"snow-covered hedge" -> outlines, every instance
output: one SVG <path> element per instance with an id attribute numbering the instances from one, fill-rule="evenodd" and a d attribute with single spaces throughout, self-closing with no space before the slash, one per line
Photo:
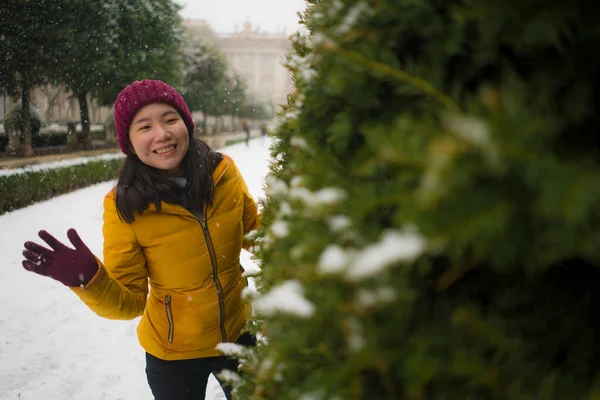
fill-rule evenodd
<path id="1" fill-rule="evenodd" d="M 37 202 L 51 198 L 57 195 L 69 192 L 75 189 L 116 178 L 124 158 L 120 156 L 87 162 L 53 168 L 37 169 L 32 168 L 16 173 L 0 175 L 0 215 Z"/>

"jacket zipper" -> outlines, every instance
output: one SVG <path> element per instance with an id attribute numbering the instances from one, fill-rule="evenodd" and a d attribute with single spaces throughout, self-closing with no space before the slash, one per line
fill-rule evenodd
<path id="1" fill-rule="evenodd" d="M 171 296 L 167 295 L 165 299 L 165 304 L 166 314 L 168 322 L 168 342 L 172 344 L 173 338 L 174 328 L 172 312 L 171 307 Z"/>
<path id="2" fill-rule="evenodd" d="M 217 291 L 219 308 L 219 319 L 222 342 L 227 342 L 227 336 L 225 328 L 225 308 L 223 291 L 221 283 L 218 277 L 218 265 L 213 243 L 209 232 L 204 213 L 198 215 L 194 213 L 199 222 L 200 222 L 207 246 L 211 262 L 213 280 Z"/>

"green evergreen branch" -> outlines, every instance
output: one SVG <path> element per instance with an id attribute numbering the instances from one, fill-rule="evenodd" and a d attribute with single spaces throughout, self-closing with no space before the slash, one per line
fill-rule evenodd
<path id="1" fill-rule="evenodd" d="M 428 81 L 401 70 L 396 69 L 388 65 L 365 57 L 356 52 L 352 51 L 346 50 L 336 45 L 328 44 L 322 47 L 328 51 L 334 52 L 339 54 L 362 65 L 370 68 L 401 81 L 408 83 L 413 86 L 418 88 L 433 97 L 449 109 L 463 113 L 458 105 L 447 95 L 434 88 Z"/>
<path id="2" fill-rule="evenodd" d="M 383 358 L 379 360 L 378 359 L 377 370 L 382 385 L 389 396 L 389 398 L 397 398 L 397 396 L 394 383 L 390 373 L 389 364 L 387 363 L 385 358 Z"/>
<path id="3" fill-rule="evenodd" d="M 437 291 L 445 291 L 466 274 L 472 268 L 472 264 L 459 264 L 452 267 L 443 273 L 439 279 L 436 283 L 435 287 Z"/>

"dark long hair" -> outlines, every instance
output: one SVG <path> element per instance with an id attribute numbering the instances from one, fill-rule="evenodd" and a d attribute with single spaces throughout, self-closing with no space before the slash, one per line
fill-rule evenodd
<path id="1" fill-rule="evenodd" d="M 129 224 L 153 203 L 159 212 L 161 211 L 161 201 L 173 204 L 179 204 L 191 210 L 198 211 L 203 211 L 205 206 L 212 205 L 214 187 L 212 179 L 212 172 L 223 158 L 222 154 L 215 152 L 203 141 L 197 139 L 190 135 L 189 149 L 181 164 L 183 176 L 187 181 L 186 187 L 181 187 L 174 181 L 161 174 L 159 169 L 146 165 L 132 151 L 128 154 L 120 173 L 117 185 L 116 206 L 120 218 Z"/>

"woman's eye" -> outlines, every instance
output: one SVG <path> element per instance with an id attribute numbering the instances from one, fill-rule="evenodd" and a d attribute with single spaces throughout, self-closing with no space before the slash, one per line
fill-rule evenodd
<path id="1" fill-rule="evenodd" d="M 166 121 L 167 124 L 171 124 L 177 121 L 177 119 L 175 118 L 171 119 L 170 119 Z"/>
<path id="2" fill-rule="evenodd" d="M 142 126 L 138 129 L 141 130 L 145 130 L 150 129 L 150 126 L 149 125 L 146 125 Z"/>

